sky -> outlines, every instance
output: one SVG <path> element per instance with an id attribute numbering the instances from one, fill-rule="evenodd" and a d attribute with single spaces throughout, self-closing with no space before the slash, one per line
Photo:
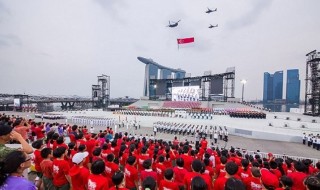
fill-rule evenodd
<path id="1" fill-rule="evenodd" d="M 149 58 L 162 65 L 172 68 L 181 68 L 193 76 L 202 76 L 206 70 L 213 74 L 224 73 L 228 67 L 235 67 L 236 74 L 235 87 L 235 96 L 240 98 L 242 86 L 240 80 L 247 79 L 244 95 L 244 100 L 258 100 L 263 98 L 263 73 L 284 70 L 284 81 L 286 81 L 286 69 L 300 69 L 301 95 L 300 99 L 304 99 L 305 83 L 306 54 L 315 49 L 320 50 L 320 22 L 319 0 L 186 0 L 51 0 L 32 0 L 28 1 L 14 0 L 0 0 L 0 93 L 21 93 L 37 95 L 66 95 L 91 96 L 91 85 L 97 84 L 97 76 L 103 74 L 110 76 L 111 86 L 110 90 L 112 98 L 127 96 L 139 99 L 143 95 L 144 64 L 137 59 L 138 56 Z M 192 47 L 177 49 L 177 38 L 194 37 L 196 41 Z M 172 28 L 166 27 L 169 20 L 174 21 L 180 20 L 178 27 Z M 207 7 L 219 9 L 216 13 L 206 14 Z M 208 29 L 209 24 L 214 25 L 218 24 L 218 28 Z M 284 83 L 284 99 L 285 97 L 285 82 Z"/>

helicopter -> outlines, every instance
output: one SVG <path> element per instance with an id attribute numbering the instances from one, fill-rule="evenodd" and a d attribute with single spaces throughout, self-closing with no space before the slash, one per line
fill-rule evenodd
<path id="1" fill-rule="evenodd" d="M 166 27 L 177 27 L 179 22 L 182 20 L 180 20 L 176 22 L 170 22 L 169 20 L 169 25 Z"/>
<path id="2" fill-rule="evenodd" d="M 213 10 L 208 8 L 209 9 L 205 12 L 208 13 L 209 15 L 209 13 L 217 11 L 217 8 Z"/>
<path id="3" fill-rule="evenodd" d="M 216 27 L 218 27 L 218 23 L 217 25 L 213 25 L 209 24 L 211 25 L 207 28 L 211 28 L 209 29 Z"/>

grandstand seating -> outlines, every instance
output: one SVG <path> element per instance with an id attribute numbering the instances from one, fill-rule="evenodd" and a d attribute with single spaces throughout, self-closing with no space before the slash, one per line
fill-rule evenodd
<path id="1" fill-rule="evenodd" d="M 187 108 L 200 108 L 201 104 L 201 102 L 195 101 L 165 101 L 163 105 L 164 108 L 182 108 L 180 109 Z"/>

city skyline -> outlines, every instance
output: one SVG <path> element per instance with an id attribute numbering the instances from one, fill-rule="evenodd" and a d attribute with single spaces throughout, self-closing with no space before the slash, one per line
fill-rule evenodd
<path id="1" fill-rule="evenodd" d="M 261 100 L 263 96 L 263 73 L 291 69 L 299 69 L 301 83 L 300 88 L 300 99 L 304 97 L 305 83 L 306 53 L 315 49 L 319 50 L 320 38 L 317 37 L 320 30 L 320 26 L 315 22 L 320 13 L 317 9 L 320 5 L 320 1 L 315 0 L 305 1 L 301 0 L 267 1 L 263 0 L 215 1 L 205 0 L 200 2 L 171 0 L 164 0 L 160 2 L 143 0 L 136 2 L 125 0 L 103 0 L 81 1 L 72 0 L 62 1 L 45 1 L 35 0 L 28 2 L 23 2 L 16 0 L 0 0 L 0 64 L 1 70 L 0 81 L 1 93 L 17 94 L 66 95 L 91 96 L 91 85 L 96 83 L 96 77 L 104 73 L 111 77 L 111 98 L 128 96 L 136 98 L 140 98 L 143 94 L 145 67 L 137 60 L 139 56 L 152 59 L 159 64 L 172 68 L 180 68 L 194 76 L 202 76 L 207 70 L 214 74 L 224 73 L 228 67 L 235 67 L 235 97 L 241 98 L 241 80 L 246 79 L 244 90 L 244 100 Z M 182 48 L 178 49 L 177 38 L 194 37 L 194 47 Z M 178 26 L 173 28 L 167 27 L 169 21 L 180 21 Z M 209 8 L 217 8 L 217 11 L 209 14 L 204 12 Z M 211 29 L 207 28 L 210 24 L 219 26 Z"/>

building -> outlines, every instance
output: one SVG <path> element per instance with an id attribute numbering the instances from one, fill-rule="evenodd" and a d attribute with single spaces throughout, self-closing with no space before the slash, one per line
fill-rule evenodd
<path id="1" fill-rule="evenodd" d="M 150 84 L 150 79 L 182 79 L 184 78 L 186 73 L 184 70 L 178 69 L 174 69 L 163 66 L 155 62 L 151 59 L 147 59 L 142 57 L 138 57 L 138 60 L 146 64 L 145 68 L 145 72 L 144 87 L 143 95 L 146 96 L 150 97 L 151 96 L 155 96 L 157 86 L 151 85 Z"/>
<path id="2" fill-rule="evenodd" d="M 301 103 L 300 102 L 300 87 L 299 70 L 297 69 L 289 69 L 291 70 L 287 70 L 287 75 L 286 92 L 286 102 L 292 104 L 296 103 L 297 104 Z"/>
<path id="3" fill-rule="evenodd" d="M 264 73 L 264 78 L 263 97 L 263 101 L 264 103 L 269 102 L 275 102 L 273 101 L 282 99 L 283 95 L 283 71 L 278 71 L 273 74 L 271 74 L 267 72 Z"/>

